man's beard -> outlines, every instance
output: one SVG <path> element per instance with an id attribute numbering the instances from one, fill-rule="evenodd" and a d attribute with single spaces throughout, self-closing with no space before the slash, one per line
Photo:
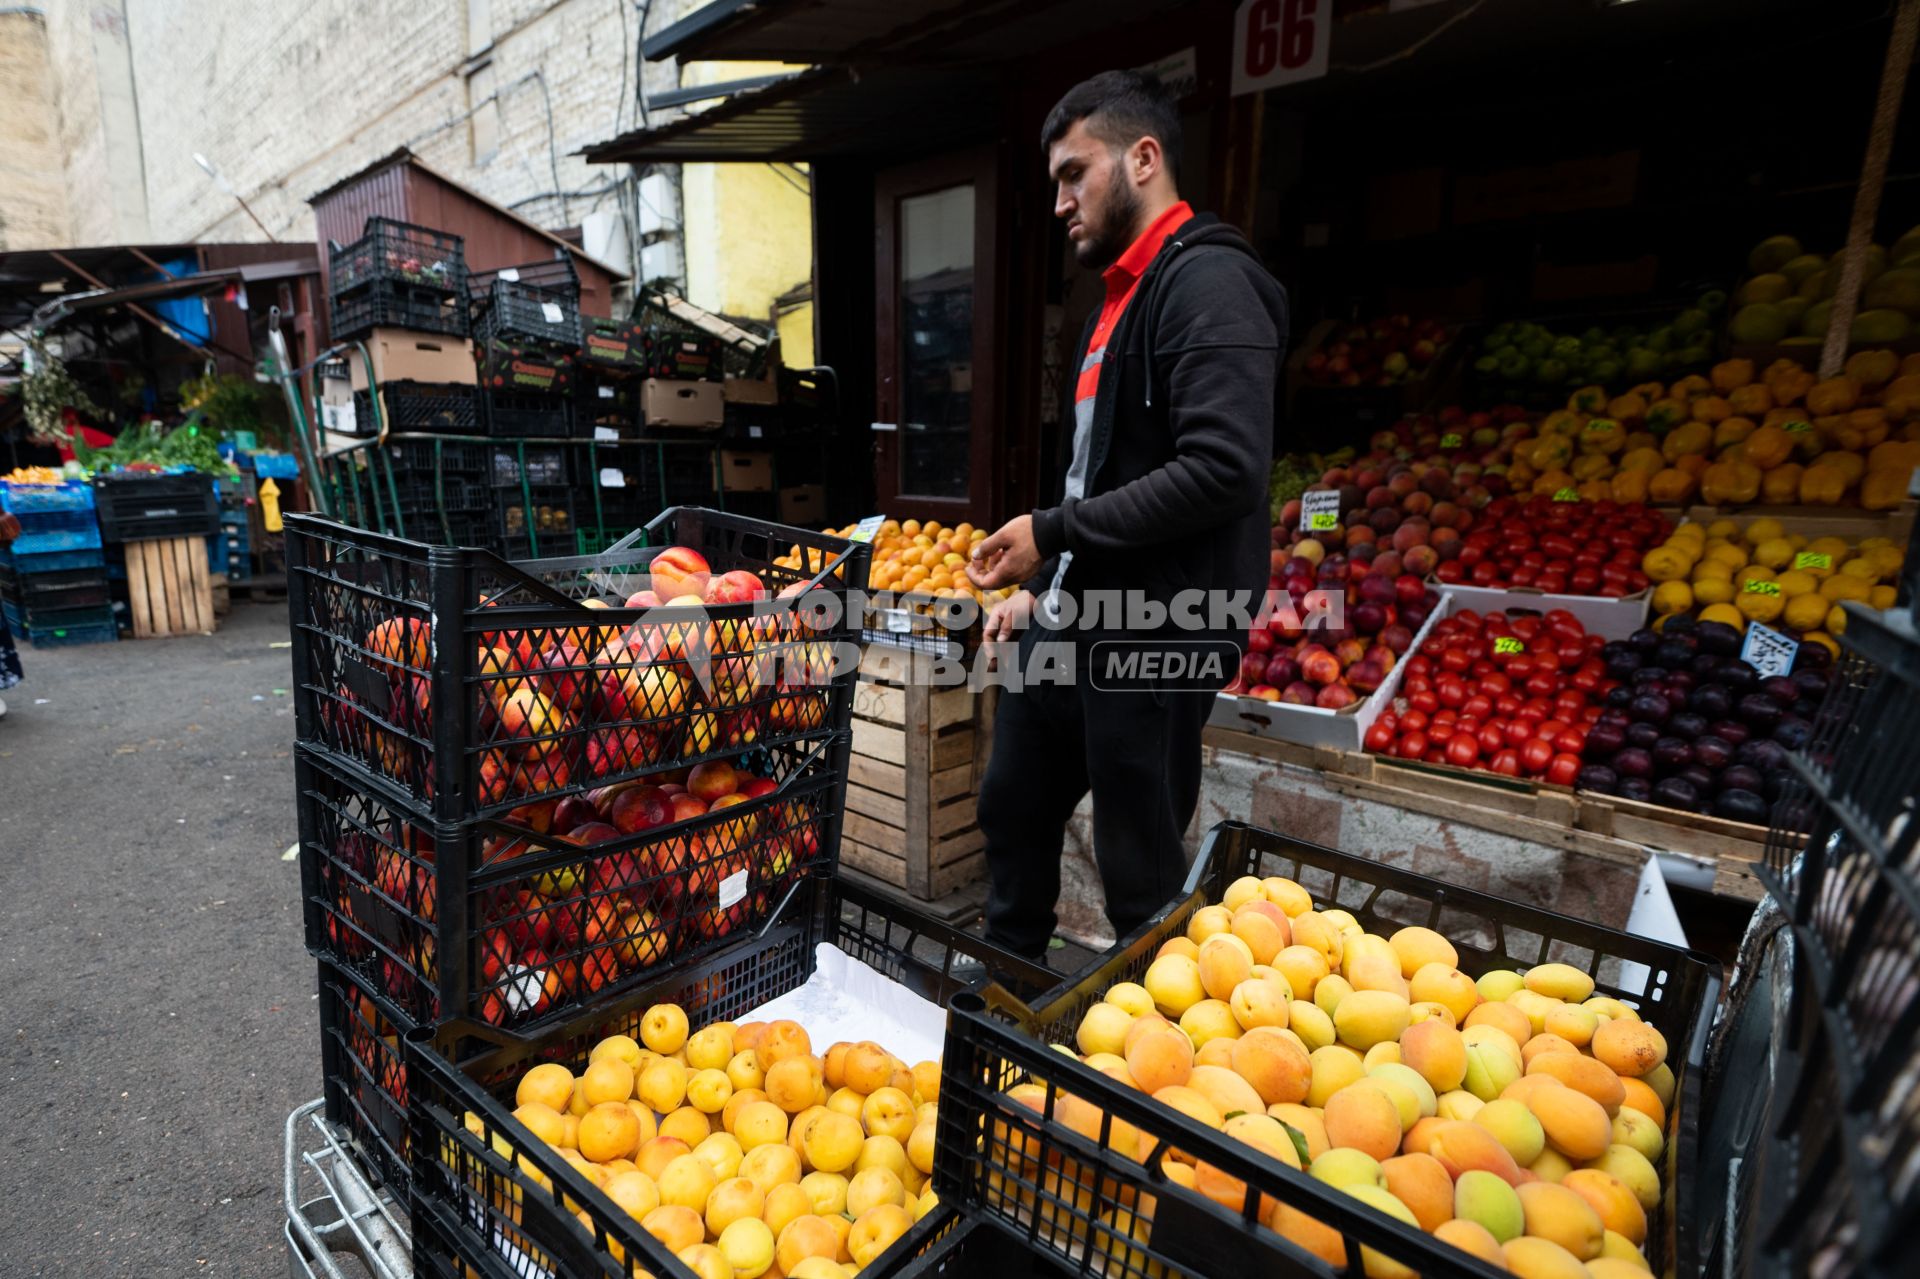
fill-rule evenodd
<path id="1" fill-rule="evenodd" d="M 1084 236 L 1075 246 L 1076 259 L 1081 266 L 1102 272 L 1114 263 L 1128 246 L 1131 232 L 1143 203 L 1138 192 L 1129 184 L 1117 179 L 1115 190 L 1097 224 L 1090 220 L 1083 220 Z"/>

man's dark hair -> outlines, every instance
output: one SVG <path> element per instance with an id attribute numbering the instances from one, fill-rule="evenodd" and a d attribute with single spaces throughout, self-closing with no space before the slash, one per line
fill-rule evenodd
<path id="1" fill-rule="evenodd" d="M 1170 175 L 1177 180 L 1182 152 L 1182 129 L 1176 103 L 1155 74 L 1130 70 L 1109 70 L 1081 82 L 1068 91 L 1051 110 L 1043 126 L 1041 138 L 1042 151 L 1048 150 L 1078 121 L 1085 120 L 1088 131 L 1112 148 L 1125 148 L 1146 134 L 1156 137 L 1167 160 Z"/>

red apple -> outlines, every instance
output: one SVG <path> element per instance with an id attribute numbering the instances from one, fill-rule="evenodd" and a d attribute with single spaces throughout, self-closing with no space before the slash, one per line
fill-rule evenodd
<path id="1" fill-rule="evenodd" d="M 670 546 L 657 553 L 650 563 L 651 586 L 663 602 L 689 595 L 697 598 L 703 595 L 711 574 L 710 566 L 705 557 L 693 549 L 681 546 Z"/>
<path id="2" fill-rule="evenodd" d="M 594 804 L 587 796 L 567 796 L 558 802 L 553 809 L 547 829 L 557 835 L 564 835 L 583 825 L 601 821 L 601 815 Z"/>
<path id="3" fill-rule="evenodd" d="M 613 801 L 610 814 L 611 824 L 622 833 L 634 833 L 667 824 L 671 819 L 671 797 L 658 787 L 641 785 L 622 791 Z"/>
<path id="4" fill-rule="evenodd" d="M 697 765 L 689 775 L 688 790 L 690 794 L 710 804 L 721 797 L 733 794 L 739 789 L 741 778 L 730 762 L 722 759 Z"/>

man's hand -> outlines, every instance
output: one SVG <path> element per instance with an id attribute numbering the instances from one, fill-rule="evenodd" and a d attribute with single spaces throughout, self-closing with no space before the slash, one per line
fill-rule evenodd
<path id="1" fill-rule="evenodd" d="M 1014 518 L 974 546 L 967 572 L 972 581 L 983 590 L 1021 583 L 1031 577 L 1042 563 L 1034 540 L 1031 515 L 1024 514 Z"/>
<path id="2" fill-rule="evenodd" d="M 983 643 L 993 645 L 1013 638 L 1016 630 L 1028 623 L 1036 598 L 1031 591 L 1022 590 L 993 606 L 983 624 Z M 988 649 L 988 670 L 997 669 L 998 663 L 994 653 Z"/>

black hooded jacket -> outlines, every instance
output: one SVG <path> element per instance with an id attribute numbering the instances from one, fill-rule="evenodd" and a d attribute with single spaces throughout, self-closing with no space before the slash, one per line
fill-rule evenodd
<path id="1" fill-rule="evenodd" d="M 1267 495 L 1288 320 L 1286 294 L 1238 230 L 1204 213 L 1179 226 L 1156 254 L 1109 338 L 1099 377 L 1085 497 L 1033 512 L 1035 542 L 1046 562 L 1027 586 L 1040 596 L 1052 585 L 1061 551 L 1074 553 L 1061 589 L 1077 595 L 1096 590 L 1140 590 L 1163 603 L 1184 590 L 1250 592 L 1255 606 L 1269 576 L 1270 530 Z M 1090 318 L 1071 367 L 1080 367 L 1098 315 Z"/>

